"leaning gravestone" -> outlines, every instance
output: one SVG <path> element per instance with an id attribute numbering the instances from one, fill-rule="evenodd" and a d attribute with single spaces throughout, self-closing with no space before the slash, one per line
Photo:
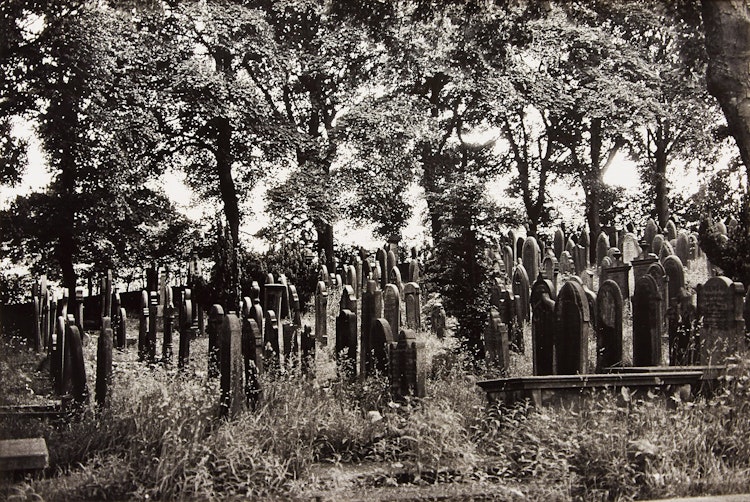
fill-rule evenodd
<path id="1" fill-rule="evenodd" d="M 623 300 L 621 288 L 615 281 L 608 280 L 599 286 L 597 297 L 596 313 L 597 349 L 597 372 L 601 372 L 606 368 L 622 365 L 622 334 Z"/>
<path id="2" fill-rule="evenodd" d="M 503 375 L 506 373 L 510 362 L 508 333 L 507 326 L 501 322 L 499 312 L 492 306 L 489 315 L 489 320 L 484 332 L 484 339 L 485 359 L 491 368 L 499 369 Z"/>
<path id="3" fill-rule="evenodd" d="M 556 322 L 555 315 L 555 309 L 556 291 L 551 281 L 547 279 L 538 278 L 532 288 L 531 296 L 532 318 L 532 343 L 533 375 L 551 375 L 555 373 L 554 358 L 554 338 Z"/>
<path id="4" fill-rule="evenodd" d="M 591 320 L 588 300 L 582 286 L 578 282 L 570 280 L 563 285 L 558 295 L 555 307 L 556 326 L 555 357 L 555 374 L 586 374 L 588 370 L 588 341 L 591 336 Z"/>
<path id="5" fill-rule="evenodd" d="M 709 278 L 704 285 L 698 287 L 698 316 L 703 319 L 700 331 L 701 355 L 701 364 L 706 365 L 722 364 L 726 356 L 736 353 L 745 349 L 744 323 L 743 314 L 744 286 L 738 282 L 732 282 L 729 278 L 721 276 Z"/>
<path id="6" fill-rule="evenodd" d="M 220 336 L 220 378 L 221 396 L 219 413 L 221 417 L 235 418 L 244 410 L 247 398 L 245 393 L 244 380 L 245 367 L 242 346 L 242 331 L 240 322 L 235 312 L 230 312 L 224 316 Z"/>
<path id="7" fill-rule="evenodd" d="M 395 341 L 390 344 L 389 351 L 389 371 L 392 397 L 397 400 L 409 397 L 421 398 L 426 395 L 425 387 L 426 373 L 425 351 L 423 342 L 416 342 L 416 337 L 414 331 L 406 329 L 400 331 Z"/>
<path id="8" fill-rule="evenodd" d="M 535 280 L 538 275 L 540 262 L 540 249 L 535 237 L 529 235 L 524 242 L 522 250 L 522 262 L 529 278 Z"/>
<path id="9" fill-rule="evenodd" d="M 404 298 L 406 310 L 406 325 L 409 329 L 420 330 L 421 328 L 421 312 L 420 289 L 419 284 L 411 282 L 404 285 Z"/>
<path id="10" fill-rule="evenodd" d="M 661 345 L 663 320 L 662 319 L 663 311 L 662 307 L 663 299 L 655 278 L 649 273 L 636 280 L 634 295 L 632 300 L 633 306 L 633 366 L 659 366 L 661 362 Z"/>
<path id="11" fill-rule="evenodd" d="M 560 259 L 565 246 L 565 240 L 563 231 L 559 228 L 556 228 L 553 237 L 553 247 L 556 259 Z"/>

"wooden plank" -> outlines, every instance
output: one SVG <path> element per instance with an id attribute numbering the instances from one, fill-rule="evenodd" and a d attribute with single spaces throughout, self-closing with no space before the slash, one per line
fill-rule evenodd
<path id="1" fill-rule="evenodd" d="M 49 456 L 45 438 L 27 438 L 25 439 L 20 439 L 0 440 L 0 471 L 31 470 L 37 470 L 47 468 Z"/>

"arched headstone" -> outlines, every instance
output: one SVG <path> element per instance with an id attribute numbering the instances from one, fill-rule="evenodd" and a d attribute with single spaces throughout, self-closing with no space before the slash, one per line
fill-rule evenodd
<path id="1" fill-rule="evenodd" d="M 588 370 L 588 341 L 591 336 L 591 320 L 588 300 L 582 286 L 578 282 L 570 280 L 563 285 L 558 295 L 555 307 L 556 325 L 555 358 L 555 374 L 586 374 Z"/>
<path id="2" fill-rule="evenodd" d="M 620 287 L 615 281 L 607 280 L 598 287 L 596 313 L 597 347 L 597 371 L 601 372 L 605 368 L 622 365 L 622 333 L 623 299 Z"/>
<path id="3" fill-rule="evenodd" d="M 559 228 L 556 228 L 553 237 L 553 248 L 556 258 L 560 260 L 562 253 L 565 249 L 565 240 L 563 231 Z"/>
<path id="4" fill-rule="evenodd" d="M 522 250 L 522 262 L 525 269 L 530 278 L 535 280 L 539 273 L 540 257 L 540 251 L 539 246 L 536 240 L 533 236 L 528 236 L 524 242 Z"/>
<path id="5" fill-rule="evenodd" d="M 556 321 L 555 316 L 555 308 L 556 292 L 551 281 L 546 279 L 538 278 L 532 288 L 531 296 L 532 318 L 532 357 L 534 375 L 551 375 L 555 373 L 554 356 L 554 348 Z"/>
<path id="6" fill-rule="evenodd" d="M 633 307 L 633 366 L 657 366 L 661 364 L 662 315 L 662 307 L 663 299 L 655 278 L 650 274 L 646 274 L 636 281 L 634 294 L 632 299 Z"/>

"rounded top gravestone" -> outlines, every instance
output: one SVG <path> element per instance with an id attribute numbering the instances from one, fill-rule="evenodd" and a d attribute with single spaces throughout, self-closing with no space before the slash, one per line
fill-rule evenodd
<path id="1" fill-rule="evenodd" d="M 658 227 L 655 222 L 651 217 L 647 223 L 644 232 L 644 240 L 649 244 L 653 242 L 654 238 L 659 232 Z"/>
<path id="2" fill-rule="evenodd" d="M 564 233 L 560 228 L 556 228 L 553 238 L 553 247 L 554 253 L 556 258 L 560 258 L 564 249 L 565 244 Z"/>
<path id="3" fill-rule="evenodd" d="M 556 351 L 555 356 L 555 364 L 558 374 L 586 374 L 588 370 L 588 341 L 591 336 L 591 321 L 589 303 L 583 288 L 577 281 L 567 281 L 560 290 L 555 307 L 557 340 L 555 344 Z"/>
<path id="4" fill-rule="evenodd" d="M 676 225 L 673 220 L 669 220 L 666 226 L 665 230 L 666 236 L 668 240 L 676 239 L 677 237 L 677 229 Z"/>
<path id="5" fill-rule="evenodd" d="M 661 249 L 664 244 L 665 240 L 664 236 L 661 234 L 657 234 L 651 242 L 651 252 L 657 256 L 660 256 Z"/>
<path id="6" fill-rule="evenodd" d="M 603 258 L 607 255 L 607 251 L 609 250 L 610 246 L 609 239 L 607 235 L 603 232 L 597 237 L 596 250 L 597 266 L 601 266 Z"/>
<path id="7" fill-rule="evenodd" d="M 524 241 L 522 252 L 522 259 L 523 265 L 530 278 L 536 279 L 539 271 L 540 259 L 540 249 L 535 237 L 531 236 Z"/>

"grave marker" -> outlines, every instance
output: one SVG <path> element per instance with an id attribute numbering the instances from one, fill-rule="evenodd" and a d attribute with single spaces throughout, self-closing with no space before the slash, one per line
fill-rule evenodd
<path id="1" fill-rule="evenodd" d="M 622 240 L 622 259 L 624 263 L 631 264 L 631 262 L 639 257 L 641 253 L 641 249 L 638 243 L 637 239 L 635 235 L 631 233 L 626 233 Z"/>
<path id="2" fill-rule="evenodd" d="M 659 232 L 657 224 L 651 217 L 647 222 L 644 232 L 644 241 L 651 245 L 655 237 Z"/>
<path id="3" fill-rule="evenodd" d="M 400 330 L 400 296 L 397 287 L 392 284 L 388 284 L 383 292 L 384 318 L 389 322 L 392 332 L 399 332 L 395 330 Z"/>
<path id="4" fill-rule="evenodd" d="M 657 234 L 651 243 L 651 250 L 658 258 L 661 254 L 661 249 L 666 241 L 665 240 L 663 234 Z"/>
<path id="5" fill-rule="evenodd" d="M 556 228 L 554 233 L 553 240 L 553 247 L 556 258 L 560 259 L 564 250 L 565 242 L 564 233 L 560 228 Z"/>
<path id="6" fill-rule="evenodd" d="M 601 267 L 602 261 L 607 254 L 607 252 L 611 246 L 610 245 L 609 237 L 603 232 L 601 232 L 597 239 L 596 250 L 597 266 Z"/>
<path id="7" fill-rule="evenodd" d="M 489 313 L 489 320 L 484 332 L 484 339 L 485 359 L 490 367 L 499 369 L 503 375 L 507 372 L 508 366 L 510 361 L 508 331 L 506 325 L 502 323 L 499 313 L 496 308 L 492 307 Z"/>
<path id="8" fill-rule="evenodd" d="M 613 280 L 607 280 L 600 286 L 597 296 L 596 314 L 597 348 L 597 372 L 601 372 L 606 368 L 618 366 L 622 366 L 622 335 L 623 301 L 621 286 Z"/>
<path id="9" fill-rule="evenodd" d="M 438 339 L 443 339 L 445 335 L 446 325 L 446 313 L 443 306 L 439 304 L 433 307 L 431 314 L 431 331 L 436 335 Z"/>
<path id="10" fill-rule="evenodd" d="M 556 291 L 551 281 L 547 279 L 538 278 L 532 289 L 531 296 L 531 304 L 533 312 L 532 321 L 532 359 L 534 375 L 551 375 L 555 373 L 554 357 L 555 351 L 555 328 L 556 324 L 555 313 L 555 301 L 557 297 Z"/>
<path id="11" fill-rule="evenodd" d="M 113 335 L 111 325 L 110 317 L 102 317 L 102 327 L 98 341 L 96 362 L 97 368 L 95 390 L 95 400 L 99 409 L 109 409 L 111 402 L 112 360 L 113 342 Z"/>
<path id="12" fill-rule="evenodd" d="M 342 309 L 336 320 L 336 356 L 338 372 L 342 379 L 347 380 L 351 380 L 356 377 L 357 369 L 356 365 L 357 361 L 357 318 L 355 313 L 347 309 Z"/>
<path id="13" fill-rule="evenodd" d="M 426 395 L 425 388 L 426 370 L 424 350 L 424 344 L 416 341 L 415 333 L 411 330 L 400 330 L 395 342 L 390 343 L 389 358 L 389 369 L 392 398 L 401 399 L 408 397 L 415 397 L 420 398 Z"/>
<path id="14" fill-rule="evenodd" d="M 656 279 L 650 273 L 643 276 L 636 281 L 632 302 L 633 306 L 633 366 L 661 366 L 661 344 L 663 325 L 663 298 Z"/>
<path id="15" fill-rule="evenodd" d="M 70 375 L 72 387 L 72 397 L 78 409 L 81 410 L 88 403 L 89 395 L 85 370 L 85 363 L 81 336 L 77 326 L 73 324 L 68 324 L 65 331 L 66 345 L 66 351 L 69 352 L 70 370 Z"/>
<path id="16" fill-rule="evenodd" d="M 558 295 L 555 307 L 556 325 L 555 356 L 555 374 L 584 374 L 588 372 L 588 341 L 591 336 L 591 319 L 588 299 L 582 286 L 577 281 L 568 281 L 562 287 Z"/>
<path id="17" fill-rule="evenodd" d="M 218 304 L 213 304 L 209 314 L 208 331 L 208 374 L 209 378 L 215 378 L 220 376 L 221 339 L 224 328 L 223 327 L 225 316 L 224 311 L 222 306 Z"/>
<path id="18" fill-rule="evenodd" d="M 742 315 L 743 310 L 744 288 L 740 282 L 732 282 L 729 278 L 721 276 L 708 279 L 704 285 L 698 287 L 698 316 L 703 319 L 700 331 L 701 357 L 701 364 L 706 365 L 722 364 L 726 356 L 745 349 L 744 323 Z"/>
<path id="19" fill-rule="evenodd" d="M 522 250 L 522 263 L 529 277 L 534 279 L 538 276 L 540 260 L 540 249 L 536 239 L 532 236 L 528 236 L 524 242 Z"/>
<path id="20" fill-rule="evenodd" d="M 245 393 L 244 382 L 245 367 L 242 346 L 242 331 L 240 322 L 235 312 L 230 312 L 222 317 L 224 317 L 221 323 L 220 340 L 220 379 L 221 395 L 219 416 L 234 419 L 244 410 L 247 398 Z"/>
<path id="21" fill-rule="evenodd" d="M 690 241 L 688 235 L 685 231 L 679 231 L 675 248 L 675 253 L 683 264 L 687 265 L 690 258 Z"/>
<path id="22" fill-rule="evenodd" d="M 421 312 L 420 289 L 419 284 L 411 282 L 404 285 L 404 293 L 406 312 L 406 325 L 409 329 L 420 330 L 421 328 Z"/>
<path id="23" fill-rule="evenodd" d="M 148 292 L 144 289 L 141 293 L 141 307 L 139 321 L 139 327 L 138 350 L 139 360 L 144 360 L 147 358 L 148 350 L 148 338 L 149 316 L 150 313 L 148 300 Z"/>
<path id="24" fill-rule="evenodd" d="M 388 358 L 390 345 L 394 340 L 390 325 L 385 318 L 373 318 L 368 333 L 367 350 L 363 349 L 361 357 L 364 361 L 364 377 L 371 376 L 376 374 L 385 375 L 388 370 Z"/>
<path id="25" fill-rule="evenodd" d="M 315 335 L 317 342 L 324 346 L 327 344 L 327 309 L 328 295 L 325 282 L 321 281 L 318 281 L 315 296 Z"/>
<path id="26" fill-rule="evenodd" d="M 391 270 L 387 266 L 387 256 L 385 250 L 379 247 L 376 252 L 376 264 L 379 266 L 378 275 L 380 279 L 380 288 L 384 290 L 387 283 L 387 272 L 385 271 Z"/>

